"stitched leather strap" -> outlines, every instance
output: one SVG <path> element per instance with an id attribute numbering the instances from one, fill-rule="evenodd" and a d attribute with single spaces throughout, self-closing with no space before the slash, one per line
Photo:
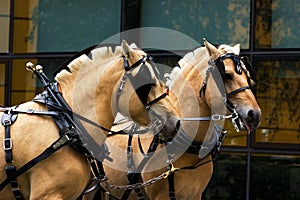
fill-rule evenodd
<path id="1" fill-rule="evenodd" d="M 17 182 L 17 178 L 12 178 L 10 181 L 11 188 L 14 195 L 17 200 L 24 200 L 24 198 L 19 188 L 19 186 Z M 7 177 L 11 177 L 16 171 L 16 167 L 13 165 L 9 165 L 5 167 L 5 172 L 6 170 Z"/>
<path id="2" fill-rule="evenodd" d="M 5 155 L 6 163 L 8 164 L 5 168 L 7 178 L 10 178 L 16 171 L 16 167 L 12 164 L 13 160 L 12 147 L 13 145 L 10 132 L 10 128 L 12 124 L 16 121 L 18 115 L 12 112 L 16 107 L 12 108 L 6 108 L 6 109 L 2 116 L 1 121 L 2 124 L 5 128 L 5 133 L 3 141 L 3 147 L 5 151 Z M 17 182 L 17 178 L 15 177 L 16 178 L 11 178 L 9 182 L 11 186 L 11 189 L 14 195 L 17 200 L 24 200 L 24 198 L 19 188 L 19 186 Z"/>

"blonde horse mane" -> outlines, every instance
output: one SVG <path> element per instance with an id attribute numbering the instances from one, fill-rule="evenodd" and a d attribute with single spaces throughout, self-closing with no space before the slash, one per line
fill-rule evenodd
<path id="1" fill-rule="evenodd" d="M 174 67 L 170 74 L 166 74 L 165 76 L 167 80 L 166 81 L 166 86 L 171 87 L 172 84 L 180 72 L 181 69 L 183 69 L 188 66 L 196 66 L 201 59 L 202 59 L 204 55 L 208 55 L 205 45 L 204 47 L 200 47 L 186 54 L 178 63 L 181 68 L 177 67 L 178 66 Z M 223 44 L 219 46 L 218 49 L 221 53 L 221 54 L 232 53 L 238 55 L 239 55 L 239 50 L 240 48 L 239 43 L 237 46 L 233 46 L 225 44 Z"/>
<path id="2" fill-rule="evenodd" d="M 115 59 L 120 57 L 123 53 L 122 47 L 120 46 L 116 46 L 114 52 L 111 46 L 106 46 L 102 47 L 96 47 L 92 50 L 90 51 L 89 56 L 85 53 L 76 58 L 67 65 L 67 69 L 63 69 L 56 74 L 55 79 L 58 83 L 66 82 L 75 74 L 84 67 L 86 71 L 87 70 L 92 67 L 95 67 L 95 63 L 96 64 L 101 67 L 106 64 Z M 133 43 L 129 46 L 132 48 L 137 48 L 137 46 Z"/>
<path id="3" fill-rule="evenodd" d="M 166 79 L 166 85 L 167 87 L 171 87 L 173 82 L 180 73 L 181 69 L 183 69 L 189 66 L 196 66 L 198 61 L 202 58 L 203 55 L 208 55 L 205 47 L 201 47 L 197 48 L 191 52 L 187 53 L 183 58 L 178 61 L 179 66 L 174 67 L 170 74 L 167 74 L 165 75 Z"/>

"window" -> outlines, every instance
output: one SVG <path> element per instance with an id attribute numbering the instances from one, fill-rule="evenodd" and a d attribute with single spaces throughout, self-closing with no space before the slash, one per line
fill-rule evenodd
<path id="1" fill-rule="evenodd" d="M 41 1 L 15 1 L 15 25 L 14 50 L 16 53 L 35 52 L 59 52 L 78 51 L 94 44 L 98 44 L 108 37 L 118 33 L 120 29 L 120 2 L 116 0 L 108 1 L 101 1 L 77 0 L 73 1 L 63 0 L 45 0 Z"/>
<path id="2" fill-rule="evenodd" d="M 300 6 L 299 1 L 295 0 L 256 0 L 256 7 L 257 11 L 255 15 L 256 16 L 255 35 L 255 48 L 261 49 L 278 48 L 300 48 L 300 36 L 299 38 L 300 30 L 300 26 L 299 22 L 300 14 Z"/>
<path id="3" fill-rule="evenodd" d="M 279 56 L 281 57 L 270 57 L 267 61 L 265 56 L 264 60 L 256 61 L 258 82 L 257 87 L 257 97 L 262 110 L 262 123 L 256 134 L 256 142 L 273 143 L 277 143 L 300 144 L 300 70 L 300 60 L 297 56 L 287 57 Z"/>
<path id="4" fill-rule="evenodd" d="M 0 3 L 0 25 L 1 29 L 0 34 L 0 53 L 6 53 L 8 52 L 9 44 L 9 24 L 10 6 L 10 1 L 8 0 L 1 0 Z"/>
<path id="5" fill-rule="evenodd" d="M 152 26 L 172 29 L 185 34 L 191 37 L 195 40 L 201 42 L 203 37 L 207 38 L 210 41 L 214 41 L 214 43 L 240 43 L 243 49 L 249 49 L 250 15 L 250 0 L 244 0 L 239 1 L 235 0 L 220 0 L 208 2 L 204 0 L 191 0 L 183 1 L 177 0 L 173 1 L 167 0 L 162 1 L 142 1 L 142 6 L 141 27 L 147 27 Z"/>
<path id="6" fill-rule="evenodd" d="M 0 104 L 3 105 L 4 105 L 5 89 L 5 84 L 6 64 L 5 64 L 0 61 Z"/>
<path id="7" fill-rule="evenodd" d="M 245 191 L 246 185 L 246 154 L 239 154 L 235 153 L 227 154 L 223 153 L 214 164 L 214 170 L 213 175 L 203 195 L 202 199 L 209 200 L 219 199 L 226 200 L 238 200 L 245 199 L 246 189 Z"/>
<path id="8" fill-rule="evenodd" d="M 251 179 L 251 199 L 272 199 L 276 200 L 289 199 L 300 199 L 300 193 L 299 186 L 300 182 L 299 175 L 300 177 L 300 172 L 299 168 L 300 160 L 299 156 L 292 156 L 272 155 L 268 155 L 256 154 L 252 156 Z"/>

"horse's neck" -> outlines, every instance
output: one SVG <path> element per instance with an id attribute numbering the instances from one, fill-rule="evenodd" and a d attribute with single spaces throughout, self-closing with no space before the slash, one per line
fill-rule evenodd
<path id="1" fill-rule="evenodd" d="M 189 117 L 194 118 L 211 116 L 211 110 L 207 104 L 204 98 L 200 98 L 199 94 L 203 81 L 205 77 L 206 69 L 208 65 L 208 56 L 203 56 L 196 65 L 190 64 L 185 64 L 180 71 L 177 77 L 174 81 L 173 86 L 172 93 L 171 97 L 180 109 L 181 111 L 181 117 Z M 190 136 L 194 138 L 198 141 L 203 141 L 209 127 L 209 122 L 205 121 L 182 121 L 181 125 L 185 132 L 191 134 Z"/>
<path id="2" fill-rule="evenodd" d="M 62 92 L 64 98 L 70 106 L 73 111 L 95 122 L 104 127 L 109 128 L 112 126 L 114 118 L 112 100 L 113 90 L 119 81 L 123 70 L 119 70 L 116 72 L 111 72 L 117 69 L 109 65 L 106 67 L 102 67 L 101 69 L 97 69 L 100 67 L 95 66 L 94 70 L 89 71 L 87 70 L 82 72 L 82 74 L 74 73 L 73 77 L 67 77 L 70 79 L 67 81 L 59 82 Z M 95 130 L 95 128 L 90 126 L 88 129 L 94 129 L 90 132 L 99 132 L 99 130 Z"/>

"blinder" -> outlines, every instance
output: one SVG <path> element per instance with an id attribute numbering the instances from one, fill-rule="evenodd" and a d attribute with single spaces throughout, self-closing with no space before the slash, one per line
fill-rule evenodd
<path id="1" fill-rule="evenodd" d="M 216 65 L 219 70 L 220 73 L 223 78 L 225 77 L 225 69 L 224 60 L 230 58 L 228 59 L 232 59 L 235 65 L 235 72 L 239 75 L 241 75 L 243 70 L 242 69 L 241 62 L 242 58 L 237 55 L 230 53 L 223 55 L 219 57 L 215 60 Z"/>
<path id="2" fill-rule="evenodd" d="M 157 79 L 159 77 L 159 73 L 156 67 L 152 57 L 148 55 L 146 55 L 139 60 L 131 66 L 130 67 L 128 61 L 125 56 L 123 56 L 124 64 L 124 68 L 126 72 L 123 77 L 120 85 L 118 89 L 118 92 L 117 99 L 119 99 L 121 92 L 122 94 L 124 84 L 127 77 L 129 79 L 137 94 L 139 98 L 145 107 L 149 106 L 151 103 L 150 101 L 148 104 L 147 100 L 152 87 L 156 84 L 156 81 L 152 79 L 152 75 L 150 70 L 148 66 L 144 63 L 147 62 L 150 64 L 153 71 Z M 132 73 L 128 73 L 128 71 L 132 70 L 140 65 L 140 68 L 136 74 L 132 76 Z M 155 101 L 155 100 L 157 99 L 152 100 Z"/>
<path id="3" fill-rule="evenodd" d="M 152 78 L 151 72 L 146 64 L 142 64 L 142 65 L 139 70 L 135 76 L 130 76 L 130 81 L 136 91 L 137 94 L 143 105 L 145 105 L 147 104 L 147 100 L 151 89 L 155 84 L 155 82 Z"/>
<path id="4" fill-rule="evenodd" d="M 223 80 L 224 80 L 225 76 L 225 66 L 223 61 L 226 59 L 232 59 L 233 63 L 234 61 L 235 68 L 234 66 L 235 72 L 239 75 L 241 75 L 244 70 L 246 72 L 248 84 L 253 93 L 254 89 L 254 84 L 256 80 L 255 74 L 253 68 L 251 64 L 246 57 L 241 57 L 237 55 L 230 53 L 227 54 L 223 55 L 218 58 L 214 61 L 216 66 L 220 73 Z M 243 69 L 242 65 L 243 63 L 245 67 Z"/>

